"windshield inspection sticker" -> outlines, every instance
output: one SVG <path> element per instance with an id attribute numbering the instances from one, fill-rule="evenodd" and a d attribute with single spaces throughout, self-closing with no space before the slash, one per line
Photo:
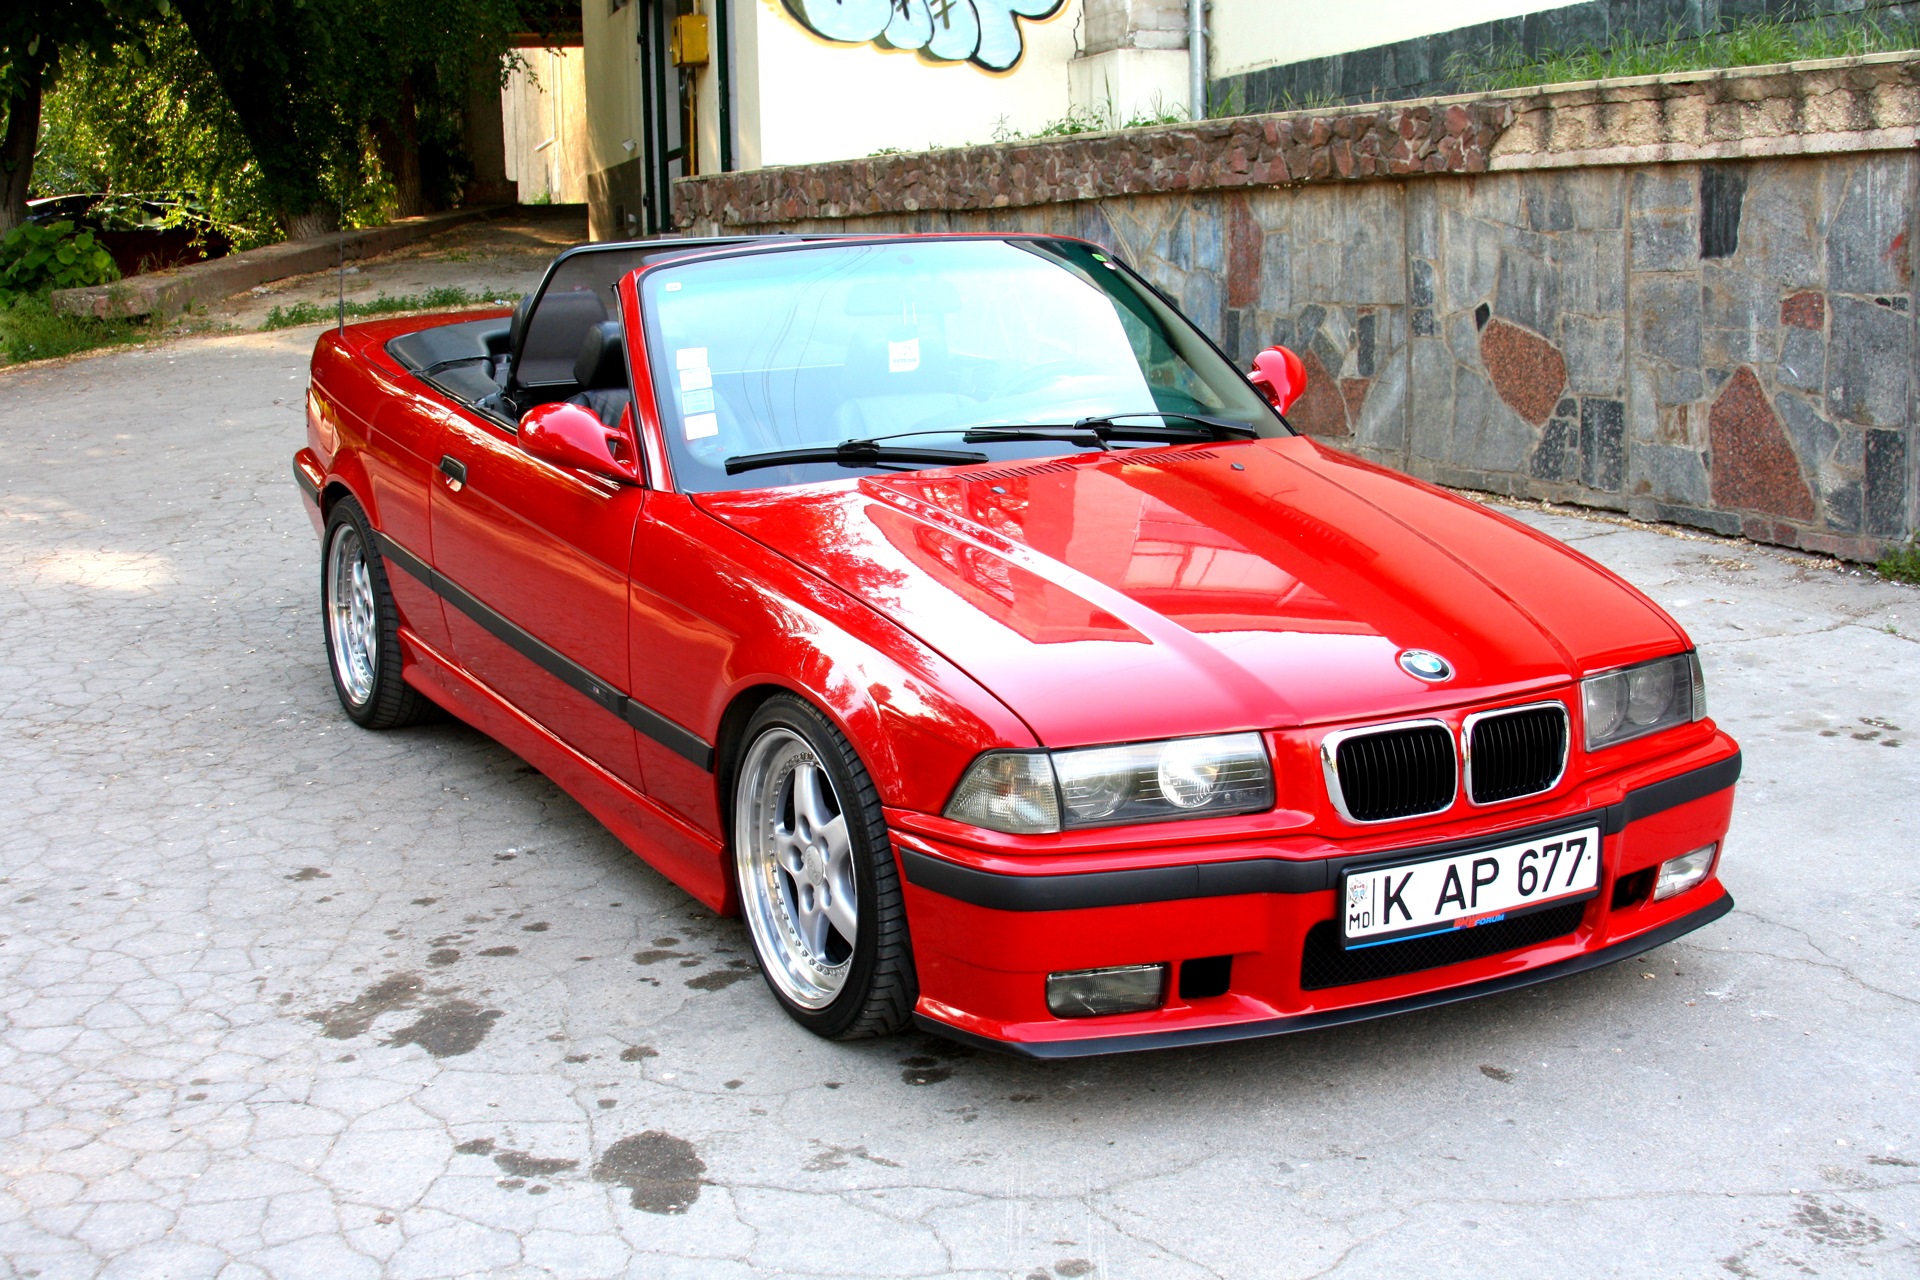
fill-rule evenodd
<path id="1" fill-rule="evenodd" d="M 714 413 L 692 414 L 684 418 L 684 431 L 686 440 L 691 441 L 719 435 L 718 416 Z"/>
<path id="2" fill-rule="evenodd" d="M 709 389 L 684 392 L 682 396 L 682 411 L 689 414 L 713 412 L 715 406 L 714 393 Z"/>
<path id="3" fill-rule="evenodd" d="M 920 364 L 920 351 L 918 337 L 897 342 L 891 341 L 888 344 L 889 354 L 889 372 L 894 373 L 911 372 L 917 370 Z"/>
<path id="4" fill-rule="evenodd" d="M 705 366 L 681 368 L 679 372 L 681 392 L 703 390 L 711 387 L 712 383 L 711 371 Z"/>
<path id="5" fill-rule="evenodd" d="M 676 352 L 676 367 L 683 370 L 696 367 L 703 368 L 708 366 L 708 349 L 703 347 L 680 348 Z"/>

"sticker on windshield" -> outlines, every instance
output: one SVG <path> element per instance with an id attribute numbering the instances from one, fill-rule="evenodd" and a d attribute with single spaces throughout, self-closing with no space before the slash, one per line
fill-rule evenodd
<path id="1" fill-rule="evenodd" d="M 712 387 L 711 371 L 705 366 L 685 367 L 679 371 L 680 389 L 684 392 L 702 390 Z"/>
<path id="2" fill-rule="evenodd" d="M 719 435 L 717 415 L 713 413 L 703 413 L 684 417 L 684 431 L 686 440 L 691 441 Z"/>
<path id="3" fill-rule="evenodd" d="M 888 343 L 889 355 L 889 371 L 893 373 L 911 372 L 917 370 L 920 364 L 920 350 L 918 337 L 901 341 Z"/>
<path id="4" fill-rule="evenodd" d="M 676 367 L 683 370 L 696 367 L 705 368 L 708 364 L 708 349 L 704 347 L 679 348 L 676 352 Z"/>
<path id="5" fill-rule="evenodd" d="M 715 405 L 713 390 L 708 389 L 684 392 L 682 398 L 682 411 L 689 414 L 713 412 Z"/>

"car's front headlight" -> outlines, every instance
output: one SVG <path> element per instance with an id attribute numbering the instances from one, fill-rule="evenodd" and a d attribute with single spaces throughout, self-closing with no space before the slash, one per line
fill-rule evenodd
<path id="1" fill-rule="evenodd" d="M 1679 724 L 1703 719 L 1707 713 L 1703 679 L 1696 651 L 1646 662 L 1587 678 L 1582 682 L 1586 749 L 1591 752 Z"/>
<path id="2" fill-rule="evenodd" d="M 1272 768 L 1260 733 L 1244 733 L 1052 752 L 991 752 L 976 759 L 963 777 L 944 813 L 947 818 L 1012 834 L 1040 834 L 1062 830 L 1263 811 L 1275 803 Z"/>

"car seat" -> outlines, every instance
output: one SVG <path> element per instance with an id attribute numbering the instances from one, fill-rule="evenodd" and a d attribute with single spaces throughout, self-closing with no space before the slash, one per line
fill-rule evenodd
<path id="1" fill-rule="evenodd" d="M 619 322 L 609 320 L 590 327 L 582 338 L 572 370 L 575 383 L 583 388 L 566 402 L 589 407 L 608 427 L 617 427 L 623 413 L 631 403 L 632 396 L 621 328 Z"/>

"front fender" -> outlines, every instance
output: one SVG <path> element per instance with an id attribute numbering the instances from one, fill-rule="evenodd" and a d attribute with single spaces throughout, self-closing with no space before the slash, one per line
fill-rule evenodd
<path id="1" fill-rule="evenodd" d="M 738 531 L 710 518 L 681 495 L 656 494 L 635 548 L 633 669 L 637 695 L 714 745 L 716 769 L 708 774 L 665 752 L 650 752 L 642 762 L 650 792 L 717 839 L 724 835 L 724 777 L 740 731 L 760 700 L 778 689 L 815 704 L 853 743 L 887 806 L 938 813 L 967 764 L 984 749 L 1031 746 L 1036 740 L 1023 722 L 962 670 L 867 606 Z"/>

